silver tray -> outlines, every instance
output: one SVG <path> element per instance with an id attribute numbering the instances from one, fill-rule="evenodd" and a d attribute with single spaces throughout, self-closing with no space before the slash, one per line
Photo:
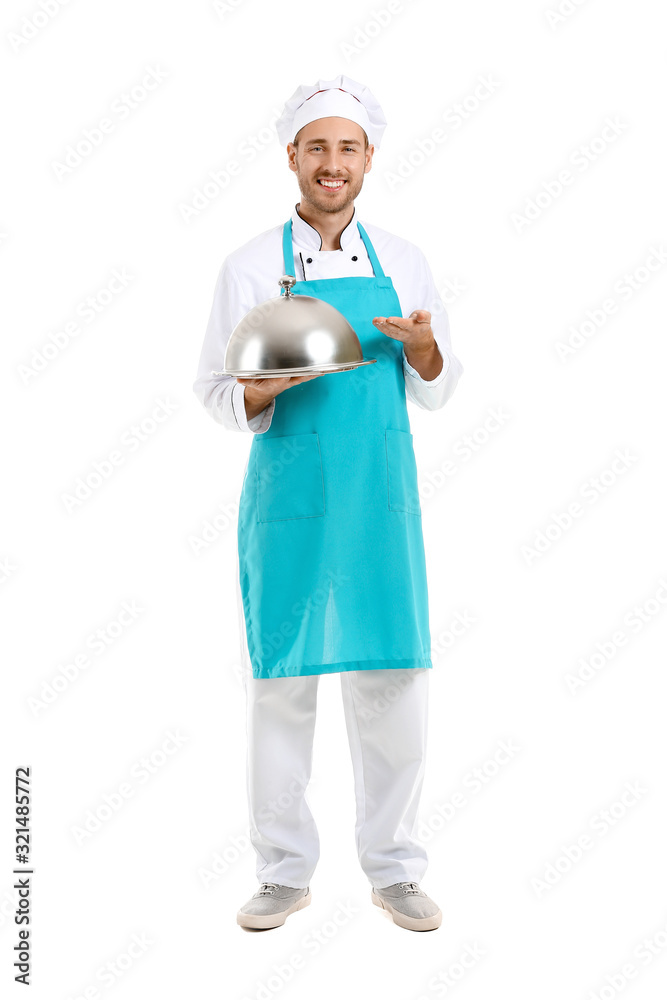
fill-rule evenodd
<path id="1" fill-rule="evenodd" d="M 226 370 L 220 371 L 212 371 L 211 375 L 218 376 L 224 375 L 244 378 L 263 378 L 294 377 L 304 375 L 318 375 L 351 370 L 366 365 L 376 363 L 377 359 L 369 359 L 356 362 L 295 368 L 276 369 L 257 371 Z"/>

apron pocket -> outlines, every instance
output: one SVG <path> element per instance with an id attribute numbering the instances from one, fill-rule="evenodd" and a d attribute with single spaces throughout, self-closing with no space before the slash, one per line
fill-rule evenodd
<path id="1" fill-rule="evenodd" d="M 386 429 L 385 434 L 388 487 L 388 504 L 390 510 L 407 512 L 412 514 L 421 515 L 421 509 L 417 485 L 417 468 L 413 445 L 413 436 L 409 431 Z"/>
<path id="2" fill-rule="evenodd" d="M 322 465 L 318 433 L 308 433 L 296 435 L 268 438 L 259 435 L 255 438 L 256 452 L 257 519 L 259 522 L 323 516 L 325 511 Z"/>

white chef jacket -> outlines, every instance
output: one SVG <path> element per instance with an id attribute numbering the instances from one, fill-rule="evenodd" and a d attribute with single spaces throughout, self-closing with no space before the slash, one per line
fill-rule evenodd
<path id="1" fill-rule="evenodd" d="M 232 376 L 214 376 L 210 372 L 223 369 L 226 345 L 233 328 L 254 306 L 280 294 L 278 280 L 284 272 L 281 224 L 257 236 L 227 256 L 220 267 L 193 392 L 215 420 L 228 429 L 264 433 L 270 426 L 275 406 L 275 398 L 251 420 L 247 419 L 244 397 L 246 388 Z M 431 325 L 443 363 L 442 371 L 432 380 L 425 380 L 408 362 L 403 348 L 402 354 L 407 397 L 424 410 L 440 409 L 452 395 L 463 369 L 451 346 L 447 313 L 437 290 L 427 261 L 417 246 L 380 228 L 362 221 L 384 271 L 392 280 L 405 318 L 415 309 L 425 309 L 432 313 Z M 357 226 L 357 209 L 340 237 L 340 250 L 321 250 L 322 242 L 319 232 L 303 219 L 295 206 L 292 216 L 292 237 L 297 280 L 344 278 L 354 276 L 373 277 L 373 268 Z"/>

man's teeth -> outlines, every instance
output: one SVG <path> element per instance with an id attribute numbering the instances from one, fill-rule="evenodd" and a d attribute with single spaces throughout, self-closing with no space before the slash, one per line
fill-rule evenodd
<path id="1" fill-rule="evenodd" d="M 332 181 L 327 180 L 319 179 L 319 183 L 324 186 L 331 188 L 338 188 L 342 187 L 345 182 L 344 180 L 340 180 Z"/>

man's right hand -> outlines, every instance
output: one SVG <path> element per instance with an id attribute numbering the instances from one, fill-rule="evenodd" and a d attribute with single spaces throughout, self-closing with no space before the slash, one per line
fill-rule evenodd
<path id="1" fill-rule="evenodd" d="M 276 396 L 294 385 L 319 377 L 325 373 L 317 373 L 308 375 L 287 377 L 258 378 L 237 378 L 237 382 L 245 386 L 244 398 L 247 418 L 249 420 L 258 415 Z"/>

